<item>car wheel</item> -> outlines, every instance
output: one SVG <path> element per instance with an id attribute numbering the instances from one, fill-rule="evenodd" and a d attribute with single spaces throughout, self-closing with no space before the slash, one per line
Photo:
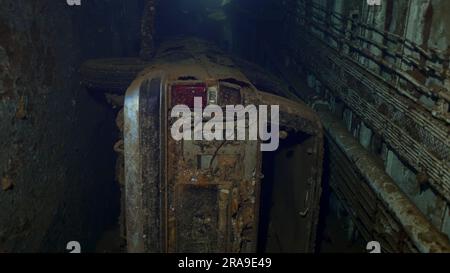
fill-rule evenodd
<path id="1" fill-rule="evenodd" d="M 111 93 L 118 93 L 123 94 L 136 77 L 138 73 L 148 66 L 150 62 L 143 61 L 137 58 L 118 58 L 114 59 L 95 59 L 86 61 L 81 67 L 81 71 L 82 83 L 89 89 Z"/>

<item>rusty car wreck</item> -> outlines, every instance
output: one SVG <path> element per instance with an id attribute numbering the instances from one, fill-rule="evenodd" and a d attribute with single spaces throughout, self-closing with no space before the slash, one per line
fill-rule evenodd
<path id="1" fill-rule="evenodd" d="M 315 257 L 330 253 L 388 254 L 393 253 L 450 253 L 450 15 L 450 0 L 434 0 L 81 0 L 2 0 L 0 18 L 0 253 L 159 253 L 155 255 L 139 255 L 150 268 L 163 267 L 190 271 L 279 270 L 279 265 L 305 269 L 305 262 L 312 262 L 313 266 L 347 264 L 342 262 L 318 263 Z M 414 263 L 400 261 L 403 268 Z M 297 253 L 315 253 L 312 258 Z M 295 255 L 270 255 L 289 252 Z"/>
<path id="2" fill-rule="evenodd" d="M 312 252 L 314 247 L 320 201 L 323 149 L 323 132 L 318 118 L 306 105 L 278 96 L 283 90 L 259 90 L 231 59 L 205 41 L 194 39 L 176 39 L 162 45 L 153 62 L 133 81 L 126 94 L 124 107 L 125 209 L 127 247 L 129 252 L 249 252 L 263 251 L 274 252 Z M 189 101 L 193 94 L 206 97 L 222 107 L 229 104 L 280 105 L 280 148 L 274 152 L 260 152 L 258 141 L 204 141 L 186 140 L 176 141 L 170 136 L 169 127 L 173 122 L 168 113 L 176 103 Z"/>

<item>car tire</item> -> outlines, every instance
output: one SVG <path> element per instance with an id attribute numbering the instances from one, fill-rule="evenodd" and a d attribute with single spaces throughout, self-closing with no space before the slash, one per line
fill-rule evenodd
<path id="1" fill-rule="evenodd" d="M 143 61 L 137 58 L 117 58 L 113 59 L 99 59 L 89 60 L 82 64 L 80 71 L 81 73 L 82 84 L 88 88 L 88 89 L 105 92 L 112 93 L 124 94 L 126 90 L 139 73 L 149 65 L 149 62 Z"/>

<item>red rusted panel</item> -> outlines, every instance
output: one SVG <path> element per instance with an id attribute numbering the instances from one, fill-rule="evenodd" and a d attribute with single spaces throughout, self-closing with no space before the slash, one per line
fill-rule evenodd
<path id="1" fill-rule="evenodd" d="M 193 84 L 184 84 L 176 85 L 172 86 L 172 93 L 171 91 L 172 99 L 171 97 L 172 102 L 172 106 L 179 105 L 186 105 L 190 108 L 194 108 L 194 97 L 202 97 L 202 104 L 204 107 L 207 103 L 207 93 L 206 95 L 207 88 L 206 84 L 202 83 L 195 83 Z"/>

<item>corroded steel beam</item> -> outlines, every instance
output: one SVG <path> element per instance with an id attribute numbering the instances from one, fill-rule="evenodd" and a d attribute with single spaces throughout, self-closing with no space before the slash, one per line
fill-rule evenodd
<path id="1" fill-rule="evenodd" d="M 320 111 L 318 115 L 322 118 L 323 125 L 328 134 L 344 153 L 349 160 L 353 163 L 355 167 L 368 183 L 371 188 L 389 210 L 402 225 L 409 236 L 419 251 L 427 253 L 446 253 L 450 252 L 450 242 L 448 238 L 434 227 L 419 210 L 408 198 L 395 183 L 377 163 L 372 155 L 366 150 L 360 144 L 347 130 L 340 120 L 332 116 L 331 112 L 325 111 Z"/>

